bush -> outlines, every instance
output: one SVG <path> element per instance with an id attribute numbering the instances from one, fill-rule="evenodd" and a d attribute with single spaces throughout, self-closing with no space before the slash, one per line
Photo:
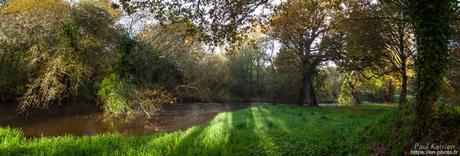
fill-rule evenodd
<path id="1" fill-rule="evenodd" d="M 102 82 L 101 87 L 98 93 L 99 97 L 105 102 L 104 109 L 108 112 L 112 113 L 113 115 L 117 115 L 131 111 L 132 105 L 130 100 L 133 95 L 133 86 L 130 85 L 125 82 L 127 81 L 121 80 L 120 76 L 116 73 L 110 73 Z"/>
<path id="2" fill-rule="evenodd" d="M 151 116 L 151 113 L 157 110 L 164 104 L 171 104 L 175 103 L 176 99 L 169 93 L 161 89 L 157 88 L 146 88 L 138 87 L 127 82 L 127 80 L 121 79 L 119 75 L 115 73 L 111 73 L 102 81 L 101 88 L 98 92 L 99 98 L 105 102 L 104 109 L 112 115 L 116 116 L 129 113 L 136 110 L 142 110 L 146 115 Z"/>

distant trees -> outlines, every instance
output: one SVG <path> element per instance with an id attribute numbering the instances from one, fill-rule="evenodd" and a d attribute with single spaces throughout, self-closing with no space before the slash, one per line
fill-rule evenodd
<path id="1" fill-rule="evenodd" d="M 340 43 L 335 39 L 341 35 L 329 30 L 334 26 L 335 19 L 341 14 L 340 1 L 329 1 L 325 2 L 317 1 L 289 1 L 283 4 L 274 9 L 275 14 L 269 17 L 271 21 L 268 27 L 270 30 L 268 34 L 281 42 L 284 48 L 296 53 L 301 61 L 300 70 L 302 73 L 302 78 L 297 99 L 298 104 L 304 103 L 306 96 L 310 105 L 317 105 L 317 99 L 314 90 L 313 84 L 316 67 L 325 61 L 337 56 L 333 51 L 339 51 Z M 144 9 L 148 10 L 158 19 L 161 24 L 166 25 L 181 23 L 189 23 L 190 32 L 194 32 L 199 34 L 199 39 L 206 42 L 215 44 L 228 43 L 236 43 L 244 39 L 245 35 L 254 22 L 264 18 L 266 14 L 259 15 L 253 14 L 256 10 L 271 9 L 271 1 L 243 1 L 239 2 L 203 1 L 154 2 L 144 1 L 133 1 L 127 0 L 122 2 L 123 7 L 129 13 Z"/>
<path id="2" fill-rule="evenodd" d="M 328 67 L 324 67 L 320 68 L 318 74 L 315 79 L 314 85 L 317 90 L 318 96 L 318 101 L 322 103 L 335 103 L 338 101 L 339 93 L 340 87 L 341 89 L 340 82 L 341 84 L 340 79 L 341 74 L 339 72 L 337 67 L 333 67 L 327 66 Z"/>
<path id="3" fill-rule="evenodd" d="M 300 64 L 300 61 L 296 55 L 292 52 L 285 48 L 281 48 L 273 62 L 274 64 L 274 69 L 273 74 L 270 78 L 270 82 L 277 85 L 270 85 L 269 88 L 270 89 L 275 102 L 283 102 L 296 103 L 299 95 L 300 86 L 301 82 L 301 72 L 299 68 Z"/>
<path id="4" fill-rule="evenodd" d="M 266 78 L 266 73 L 268 68 L 266 68 L 266 54 L 262 51 L 262 47 L 259 47 L 263 44 L 250 42 L 245 45 L 239 48 L 235 52 L 228 54 L 227 58 L 229 59 L 228 66 L 229 64 L 229 70 L 232 83 L 231 93 L 235 96 L 247 100 L 253 97 L 260 95 L 265 95 L 265 86 L 264 82 Z M 253 42 L 257 41 L 252 40 Z"/>

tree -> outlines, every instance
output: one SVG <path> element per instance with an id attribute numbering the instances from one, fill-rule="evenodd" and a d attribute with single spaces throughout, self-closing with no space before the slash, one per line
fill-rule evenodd
<path id="1" fill-rule="evenodd" d="M 20 99 L 20 107 L 22 111 L 34 108 L 44 109 L 53 104 L 68 100 L 72 95 L 76 95 L 78 89 L 85 81 L 91 77 L 94 69 L 104 63 L 104 58 L 110 57 L 110 49 L 106 46 L 111 40 L 110 36 L 114 17 L 107 9 L 109 9 L 107 1 L 82 1 L 72 6 L 64 1 L 58 0 L 35 1 L 11 0 L 1 7 L 1 18 L 5 27 L 1 33 L 6 37 L 6 44 L 13 46 L 20 46 L 21 50 L 26 52 L 25 57 L 21 58 L 28 62 L 30 71 L 29 83 L 26 92 Z M 96 61 L 87 58 L 100 58 Z"/>
<path id="2" fill-rule="evenodd" d="M 415 52 L 415 42 L 412 36 L 413 34 L 413 30 L 411 25 L 404 14 L 403 9 L 395 5 L 389 4 L 383 4 L 384 17 L 381 30 L 383 36 L 384 42 L 386 48 L 384 52 L 385 60 L 391 64 L 396 71 L 401 77 L 401 90 L 400 95 L 399 104 L 406 102 L 408 79 L 407 71 L 412 62 L 411 61 L 412 57 Z"/>
<path id="3" fill-rule="evenodd" d="M 454 8 L 458 6 L 455 1 L 445 0 L 436 1 L 422 0 L 412 1 L 403 1 L 404 3 L 400 3 L 401 6 L 406 6 L 411 21 L 415 28 L 415 35 L 417 46 L 417 50 L 415 66 L 416 71 L 415 88 L 416 98 L 415 102 L 417 126 L 416 135 L 416 139 L 419 140 L 428 135 L 431 127 L 432 117 L 442 84 L 442 80 L 447 68 L 449 49 L 449 40 L 452 32 L 454 13 Z"/>
<path id="4" fill-rule="evenodd" d="M 298 91 L 300 90 L 301 74 L 300 69 L 299 71 L 300 62 L 295 53 L 285 48 L 281 48 L 274 59 L 273 64 L 273 69 L 269 77 L 269 83 L 268 87 L 270 91 L 270 97 L 273 98 L 273 101 L 281 103 L 293 103 L 297 102 L 298 95 L 299 95 Z"/>
<path id="5" fill-rule="evenodd" d="M 206 59 L 203 55 L 205 55 L 203 51 L 203 43 L 199 41 L 199 33 L 190 32 L 189 28 L 194 26 L 190 23 L 184 22 L 182 23 L 178 23 L 166 25 L 155 24 L 146 26 L 139 35 L 139 39 L 150 46 L 156 55 L 173 63 L 177 67 L 178 71 L 182 76 L 182 84 L 175 86 L 174 91 L 181 100 L 190 101 L 206 101 L 209 99 L 205 93 L 209 88 L 204 83 L 207 74 L 214 74 L 206 71 L 203 61 Z M 147 65 L 146 68 L 150 68 Z M 158 68 L 163 70 L 162 68 Z"/>
<path id="6" fill-rule="evenodd" d="M 340 65 L 348 70 L 357 71 L 361 73 L 366 70 L 373 71 L 375 75 L 382 76 L 397 72 L 397 76 L 401 78 L 401 82 L 400 105 L 406 101 L 408 77 L 407 73 L 412 63 L 412 56 L 415 51 L 415 45 L 413 37 L 413 29 L 403 12 L 403 8 L 391 3 L 383 2 L 374 4 L 370 4 L 366 2 L 356 2 L 350 5 L 349 17 L 342 21 L 342 28 L 346 37 L 346 57 L 342 58 Z"/>
<path id="7" fill-rule="evenodd" d="M 231 93 L 237 97 L 243 98 L 244 101 L 249 101 L 251 97 L 257 97 L 263 90 L 264 74 L 265 64 L 265 55 L 259 46 L 261 45 L 255 38 L 241 47 L 239 47 L 233 52 L 227 54 L 228 62 L 228 68 L 233 82 L 231 88 Z"/>
<path id="8" fill-rule="evenodd" d="M 269 29 L 268 34 L 282 43 L 283 47 L 295 53 L 300 61 L 300 65 L 299 68 L 302 74 L 301 85 L 297 102 L 299 105 L 303 104 L 306 97 L 307 103 L 311 106 L 317 106 L 318 102 L 315 93 L 313 83 L 313 79 L 316 72 L 316 68 L 323 62 L 331 59 L 337 56 L 336 50 L 338 49 L 337 43 L 332 42 L 336 34 L 331 30 L 339 11 L 338 4 L 333 1 L 301 0 L 297 0 L 284 3 L 277 7 L 273 16 L 269 24 Z"/>
<path id="9" fill-rule="evenodd" d="M 358 76 L 360 76 L 357 72 L 353 71 L 351 71 L 351 72 L 343 74 L 343 88 L 340 89 L 346 89 L 344 88 L 349 87 L 349 94 L 351 95 L 353 103 L 356 104 L 360 104 L 362 103 L 359 97 L 358 92 L 358 88 L 360 84 L 361 84 L 363 80 L 360 79 L 363 79 Z M 347 101 L 349 100 L 344 100 Z"/>
<path id="10" fill-rule="evenodd" d="M 8 103 L 13 103 L 15 99 L 21 96 L 24 92 L 26 86 L 25 85 L 27 82 L 27 74 L 28 70 L 26 61 L 22 60 L 24 53 L 21 49 L 21 46 L 14 46 L 10 45 L 5 41 L 0 39 L 0 102 L 7 104 Z"/>

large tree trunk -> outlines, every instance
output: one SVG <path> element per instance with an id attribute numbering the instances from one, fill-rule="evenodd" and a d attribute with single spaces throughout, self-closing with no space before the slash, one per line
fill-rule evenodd
<path id="1" fill-rule="evenodd" d="M 354 104 L 360 104 L 362 103 L 360 99 L 359 100 L 358 92 L 357 92 L 355 84 L 353 83 L 350 77 L 348 79 L 348 83 L 350 87 L 350 92 L 352 96 Z"/>
<path id="2" fill-rule="evenodd" d="M 307 102 L 309 106 L 318 106 L 318 104 L 314 90 L 313 81 L 313 75 L 311 74 L 307 75 L 309 76 L 305 76 L 307 77 L 306 84 L 307 98 Z"/>
<path id="3" fill-rule="evenodd" d="M 303 75 L 302 78 L 301 85 L 300 89 L 297 102 L 298 105 L 301 106 L 303 105 L 305 100 L 306 94 L 305 92 L 306 88 L 305 79 Z"/>
<path id="4" fill-rule="evenodd" d="M 394 101 L 394 91 L 393 82 L 394 81 L 390 80 L 388 86 L 388 98 L 387 102 L 389 103 L 393 103 Z"/>
<path id="5" fill-rule="evenodd" d="M 298 103 L 298 105 L 303 105 L 306 97 L 307 103 L 310 106 L 318 106 L 317 99 L 316 101 L 316 96 L 314 91 L 313 80 L 313 71 L 308 69 L 302 72 L 302 82 L 299 94 Z"/>
<path id="6" fill-rule="evenodd" d="M 406 67 L 405 62 L 403 62 L 401 67 L 402 69 L 402 82 L 400 95 L 399 104 L 402 104 L 406 102 L 407 86 L 407 78 Z"/>
<path id="7" fill-rule="evenodd" d="M 399 102 L 400 105 L 406 102 L 406 98 L 407 82 L 406 63 L 409 56 L 409 54 L 406 55 L 405 50 L 404 37 L 405 33 L 404 32 L 404 28 L 403 21 L 401 20 L 398 21 L 399 43 L 399 53 L 401 61 L 401 70 L 402 82 L 400 95 Z M 401 11 L 400 15 L 400 19 L 403 19 L 403 15 Z"/>
<path id="8" fill-rule="evenodd" d="M 416 72 L 416 78 L 415 82 L 416 90 L 416 119 L 417 127 L 415 133 L 415 138 L 417 141 L 421 141 L 428 135 L 431 128 L 433 111 L 442 85 L 442 79 L 447 67 L 448 47 L 450 33 L 452 32 L 452 26 L 454 15 L 454 6 L 450 0 L 440 0 L 436 1 L 426 0 L 415 0 L 413 1 L 409 1 L 409 6 L 408 11 L 415 28 L 415 34 L 417 46 L 416 63 L 415 62 Z"/>

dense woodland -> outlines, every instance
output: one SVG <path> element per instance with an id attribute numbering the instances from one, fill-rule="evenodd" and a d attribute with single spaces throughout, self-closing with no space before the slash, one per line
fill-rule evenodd
<path id="1" fill-rule="evenodd" d="M 416 140 L 423 140 L 438 130 L 442 130 L 444 119 L 458 128 L 460 109 L 460 16 L 457 2 L 448 0 L 432 1 L 424 0 L 267 0 L 223 1 L 204 0 L 152 1 L 138 1 L 80 0 L 76 1 L 54 0 L 0 0 L 0 105 L 18 106 L 18 114 L 31 117 L 34 113 L 84 103 L 94 104 L 109 116 L 122 116 L 135 112 L 142 112 L 150 116 L 166 105 L 177 103 L 208 102 L 217 103 L 279 103 L 306 106 L 317 106 L 321 104 L 360 105 L 371 103 L 386 103 L 390 105 L 410 105 L 414 110 L 415 127 L 411 136 Z"/>

